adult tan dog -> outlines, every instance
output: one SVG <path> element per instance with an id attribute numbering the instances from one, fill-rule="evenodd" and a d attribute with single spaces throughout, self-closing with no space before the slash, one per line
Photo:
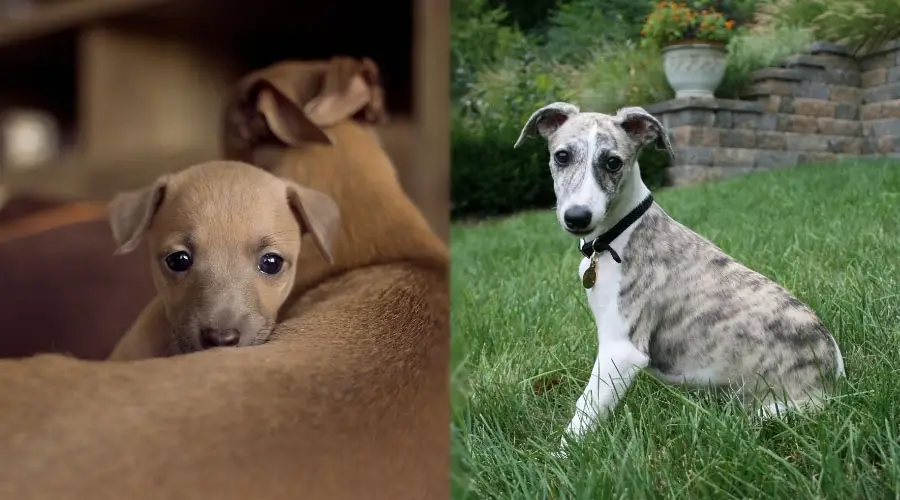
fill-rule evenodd
<path id="1" fill-rule="evenodd" d="M 251 156 L 278 175 L 332 196 L 339 206 L 343 222 L 334 243 L 333 266 L 315 252 L 303 252 L 298 262 L 295 291 L 284 319 L 264 345 L 240 349 L 213 349 L 175 357 L 129 362 L 85 362 L 51 354 L 0 364 L 0 498 L 31 499 L 208 499 L 436 499 L 449 497 L 449 300 L 448 251 L 398 185 L 394 170 L 367 122 L 380 119 L 379 90 L 374 65 L 343 59 L 323 63 L 282 65 L 252 75 L 240 86 L 233 109 L 245 110 L 227 136 L 241 138 L 244 158 Z"/>
<path id="2" fill-rule="evenodd" d="M 339 209 L 328 196 L 280 178 L 248 164 L 239 162 L 208 162 L 177 173 L 163 176 L 145 188 L 117 195 L 109 205 L 111 229 L 120 254 L 130 253 L 145 239 L 151 247 L 153 280 L 158 294 L 114 348 L 108 359 L 122 361 L 181 354 L 216 347 L 243 347 L 265 343 L 275 325 L 278 313 L 293 287 L 302 234 L 309 234 L 321 253 L 330 261 L 331 242 L 340 222 Z"/>

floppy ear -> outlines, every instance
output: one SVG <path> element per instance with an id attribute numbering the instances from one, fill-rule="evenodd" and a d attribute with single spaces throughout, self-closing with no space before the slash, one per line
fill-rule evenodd
<path id="1" fill-rule="evenodd" d="M 288 202 L 298 219 L 302 229 L 302 234 L 310 233 L 320 253 L 329 263 L 333 265 L 332 248 L 333 244 L 340 227 L 340 210 L 332 198 L 318 191 L 298 185 L 288 180 L 284 180 L 287 186 L 287 196 Z"/>
<path id="2" fill-rule="evenodd" d="M 305 142 L 315 142 L 332 144 L 330 138 L 305 115 L 303 111 L 274 85 L 264 83 L 259 86 L 259 91 L 257 95 L 256 110 L 264 117 L 269 128 L 276 137 L 287 145 L 296 147 Z"/>
<path id="3" fill-rule="evenodd" d="M 325 62 L 315 64 L 292 61 L 276 64 L 245 76 L 238 85 L 236 94 L 226 107 L 224 131 L 226 153 L 229 157 L 247 160 L 247 152 L 264 142 L 269 135 L 286 145 L 295 147 L 305 142 L 333 143 L 322 129 L 351 117 L 360 118 L 372 123 L 385 122 L 384 97 L 378 67 L 372 60 L 338 57 Z"/>
<path id="4" fill-rule="evenodd" d="M 373 123 L 384 123 L 387 117 L 384 108 L 384 97 L 378 66 L 369 58 L 360 59 L 337 57 L 330 60 L 324 76 L 322 86 L 318 94 L 304 106 L 303 110 L 311 121 L 321 127 L 327 127 L 361 113 L 364 120 Z"/>
<path id="5" fill-rule="evenodd" d="M 572 104 L 563 102 L 556 102 L 543 107 L 534 112 L 527 121 L 521 132 L 519 137 L 513 148 L 518 148 L 524 141 L 535 134 L 536 132 L 546 139 L 556 132 L 570 117 L 579 113 L 580 111 L 578 107 Z"/>
<path id="6" fill-rule="evenodd" d="M 134 191 L 117 194 L 108 205 L 109 218 L 114 240 L 117 246 L 114 255 L 126 254 L 134 250 L 140 242 L 143 235 L 150 225 L 164 199 L 169 177 L 165 176 L 157 180 L 150 186 Z"/>
<path id="7" fill-rule="evenodd" d="M 626 107 L 618 111 L 616 117 L 618 124 L 635 143 L 642 147 L 653 141 L 657 149 L 668 151 L 669 157 L 674 159 L 675 155 L 667 132 L 659 120 L 640 107 Z"/>
<path id="8" fill-rule="evenodd" d="M 295 147 L 304 142 L 323 143 L 331 143 L 330 138 L 321 130 L 309 121 L 297 104 L 290 96 L 290 90 L 281 86 L 285 84 L 284 68 L 278 68 L 282 71 L 257 71 L 245 77 L 238 84 L 235 93 L 227 105 L 223 118 L 223 143 L 226 157 L 232 159 L 250 161 L 254 149 L 274 140 L 284 145 Z"/>

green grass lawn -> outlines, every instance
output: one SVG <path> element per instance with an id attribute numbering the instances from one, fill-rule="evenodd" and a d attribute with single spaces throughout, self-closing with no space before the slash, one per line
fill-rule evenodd
<path id="1" fill-rule="evenodd" d="M 735 405 L 719 403 L 706 393 L 685 393 L 642 374 L 616 412 L 564 460 L 552 456 L 590 372 L 596 350 L 596 329 L 577 275 L 579 256 L 575 240 L 561 231 L 551 210 L 521 214 L 504 220 L 454 226 L 452 237 L 452 303 L 454 383 L 454 498 L 538 499 L 743 498 L 807 499 L 898 498 L 900 486 L 900 161 L 804 166 L 694 187 L 659 192 L 656 199 L 673 217 L 707 237 L 748 266 L 781 283 L 814 308 L 833 331 L 844 354 L 848 377 L 830 406 L 818 415 L 763 422 L 748 419 Z"/>

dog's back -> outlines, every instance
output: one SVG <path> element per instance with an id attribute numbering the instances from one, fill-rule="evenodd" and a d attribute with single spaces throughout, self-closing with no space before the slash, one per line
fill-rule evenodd
<path id="1" fill-rule="evenodd" d="M 298 306 L 303 313 L 298 342 L 283 338 L 249 349 L 224 349 L 140 362 L 140 367 L 111 362 L 102 367 L 62 357 L 39 357 L 16 363 L 0 360 L 0 398 L 13 409 L 0 414 L 0 457 L 5 465 L 0 472 L 0 498 L 185 499 L 270 499 L 447 498 L 449 485 L 448 396 L 446 386 L 446 281 L 440 268 L 400 264 L 353 272 L 310 293 Z"/>
<path id="2" fill-rule="evenodd" d="M 671 218 L 660 206 L 653 206 L 638 224 L 626 248 L 631 258 L 623 259 L 623 283 L 620 301 L 624 314 L 632 323 L 632 342 L 650 356 L 649 370 L 664 380 L 695 385 L 729 385 L 753 372 L 764 376 L 763 380 L 744 380 L 740 388 L 751 403 L 779 401 L 783 393 L 768 394 L 765 384 L 783 384 L 788 397 L 799 401 L 814 395 L 821 396 L 843 372 L 842 359 L 836 343 L 826 327 L 811 308 L 794 297 L 784 287 L 739 263 L 710 241 Z M 647 272 L 648 262 L 656 262 L 659 272 Z"/>
<path id="3" fill-rule="evenodd" d="M 348 119 L 325 129 L 335 145 L 312 143 L 254 159 L 256 163 L 276 174 L 333 195 L 340 208 L 344 224 L 334 246 L 334 264 L 327 267 L 317 253 L 301 254 L 294 302 L 286 309 L 285 320 L 269 342 L 269 348 L 322 345 L 320 362 L 331 367 L 332 376 L 343 371 L 345 379 L 334 378 L 327 384 L 334 398 L 357 410 L 354 421 L 367 423 L 366 439 L 379 456 L 372 456 L 380 465 L 367 464 L 366 468 L 392 476 L 428 498 L 443 498 L 449 495 L 449 256 L 446 246 L 437 238 L 399 184 L 395 170 L 371 127 Z"/>
<path id="4" fill-rule="evenodd" d="M 389 476 L 410 487 L 402 497 L 443 498 L 449 495 L 449 252 L 402 189 L 394 168 L 372 126 L 384 121 L 378 73 L 372 62 L 337 58 L 323 66 L 289 63 L 278 67 L 279 75 L 267 81 L 265 72 L 252 77 L 266 80 L 279 104 L 265 116 L 269 122 L 304 120 L 309 117 L 314 127 L 325 132 L 327 140 L 313 136 L 289 148 L 254 147 L 234 156 L 330 195 L 337 201 L 344 222 L 334 244 L 333 265 L 327 266 L 317 253 L 301 254 L 294 297 L 267 347 L 293 350 L 300 346 L 321 346 L 320 364 L 331 367 L 332 379 L 326 383 L 332 399 L 345 402 L 349 423 L 366 423 L 365 439 L 378 454 L 379 465 L 367 464 L 367 470 Z M 318 92 L 309 92 L 303 82 L 320 81 Z M 325 112 L 349 108 L 357 118 Z M 276 138 L 255 137 L 262 144 Z M 363 457 L 363 446 L 354 452 Z M 308 112 L 294 115 L 301 108 Z"/>

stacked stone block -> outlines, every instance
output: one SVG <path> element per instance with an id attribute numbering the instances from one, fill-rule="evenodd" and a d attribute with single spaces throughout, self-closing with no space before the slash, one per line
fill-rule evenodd
<path id="1" fill-rule="evenodd" d="M 900 156 L 900 41 L 895 41 L 860 59 L 861 71 L 861 87 L 864 102 L 860 114 L 860 119 L 865 139 L 864 154 L 876 156 Z"/>
<path id="2" fill-rule="evenodd" d="M 668 171 L 669 182 L 676 185 L 743 174 L 752 171 L 788 167 L 803 163 L 877 154 L 900 156 L 900 43 L 890 45 L 864 58 L 857 59 L 842 46 L 816 42 L 806 52 L 786 58 L 779 67 L 768 68 L 755 73 L 749 101 L 713 99 L 677 99 L 648 106 L 647 110 L 657 116 L 670 131 L 677 157 Z"/>

